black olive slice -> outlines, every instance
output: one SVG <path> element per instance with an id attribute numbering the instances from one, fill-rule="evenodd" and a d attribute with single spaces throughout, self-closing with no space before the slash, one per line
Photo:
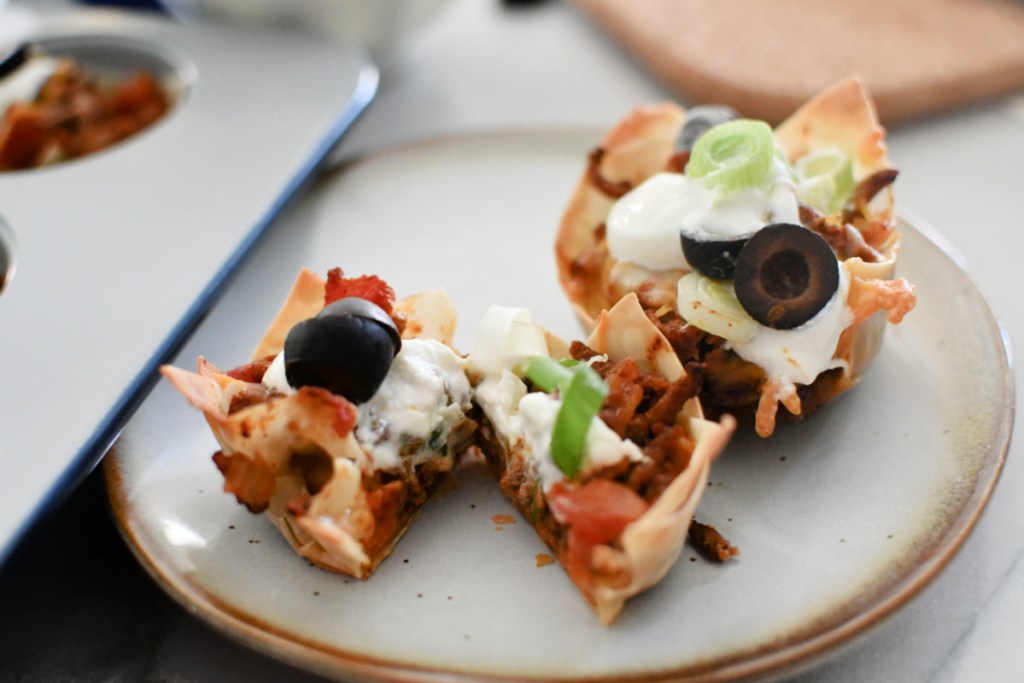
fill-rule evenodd
<path id="1" fill-rule="evenodd" d="M 346 297 L 335 301 L 328 305 L 317 314 L 316 318 L 321 318 L 333 316 L 354 315 L 374 320 L 383 326 L 388 332 L 392 339 L 395 346 L 394 352 L 396 356 L 401 347 L 401 339 L 399 331 L 393 319 L 381 308 L 372 302 L 358 297 Z"/>
<path id="2" fill-rule="evenodd" d="M 709 277 L 719 279 L 730 279 L 734 278 L 736 259 L 749 237 L 728 240 L 706 239 L 701 239 L 689 236 L 681 231 L 680 235 L 684 256 L 692 268 Z"/>
<path id="3" fill-rule="evenodd" d="M 790 224 L 773 224 L 762 229 L 749 239 L 737 257 L 735 273 L 735 289 L 738 300 L 749 315 L 762 324 L 775 329 L 793 329 L 812 319 L 832 298 L 839 286 L 839 265 L 834 253 L 826 241 L 815 233 L 801 226 Z"/>
<path id="4" fill-rule="evenodd" d="M 676 144 L 677 149 L 684 151 L 691 150 L 697 139 L 712 127 L 739 118 L 739 114 L 730 107 L 722 105 L 703 105 L 687 109 L 685 122 Z"/>
<path id="5" fill-rule="evenodd" d="M 0 78 L 3 78 L 19 69 L 27 60 L 30 48 L 28 43 L 24 42 L 13 48 L 8 48 L 0 47 Z"/>
<path id="6" fill-rule="evenodd" d="M 346 298 L 328 305 L 315 317 L 299 323 L 289 331 L 284 345 L 286 378 L 292 387 L 317 386 L 338 394 L 357 404 L 366 402 L 374 395 L 386 377 L 401 345 L 397 328 L 388 314 L 371 302 L 356 298 Z"/>

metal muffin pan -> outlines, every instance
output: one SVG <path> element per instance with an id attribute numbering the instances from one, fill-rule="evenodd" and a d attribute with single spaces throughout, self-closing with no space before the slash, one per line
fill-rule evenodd
<path id="1" fill-rule="evenodd" d="M 148 41 L 131 34 L 103 33 L 90 34 L 86 33 L 41 35 L 32 41 L 43 53 L 54 56 L 69 56 L 103 79 L 117 79 L 129 77 L 139 70 L 144 70 L 154 75 L 172 95 L 177 96 L 196 80 L 196 65 L 183 47 L 166 39 Z"/>
<path id="2" fill-rule="evenodd" d="M 0 173 L 0 284 L 0 358 L 0 501 L 0 562 L 31 523 L 94 466 L 155 380 L 157 366 L 172 355 L 211 306 L 251 248 L 374 96 L 379 75 L 361 51 L 292 34 L 205 24 L 178 24 L 158 17 L 91 10 L 45 15 L 19 9 L 0 10 L 0 41 L 32 40 L 51 53 L 69 54 L 104 76 L 120 76 L 146 67 L 176 94 L 176 104 L 162 120 L 128 140 L 89 156 L 40 169 Z"/>

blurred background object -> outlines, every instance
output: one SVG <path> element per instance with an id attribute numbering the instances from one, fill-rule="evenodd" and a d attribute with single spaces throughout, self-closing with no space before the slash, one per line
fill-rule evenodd
<path id="1" fill-rule="evenodd" d="M 258 23 L 309 30 L 321 36 L 358 45 L 367 49 L 376 60 L 384 62 L 399 39 L 409 30 L 422 23 L 444 4 L 444 0 L 163 0 L 163 4 L 175 16 L 185 19 L 208 17 Z"/>
<path id="2" fill-rule="evenodd" d="M 575 4 L 591 16 L 662 79 L 690 101 L 725 103 L 750 116 L 777 123 L 822 87 L 851 75 L 859 75 L 872 92 L 883 122 L 892 123 L 1004 95 L 1024 87 L 1024 4 L 993 0 L 861 0 L 857 2 L 790 0 L 719 0 L 713 3 L 695 0 L 574 0 Z"/>

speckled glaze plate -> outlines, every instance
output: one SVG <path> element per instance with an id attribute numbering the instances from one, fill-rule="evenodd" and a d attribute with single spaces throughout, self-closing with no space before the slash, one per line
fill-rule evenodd
<path id="1" fill-rule="evenodd" d="M 330 677 L 390 680 L 718 680 L 775 675 L 817 662 L 901 607 L 943 568 L 973 528 L 999 476 L 1012 428 L 1013 389 L 1004 340 L 984 300 L 949 250 L 930 229 L 905 222 L 901 273 L 919 285 L 919 306 L 901 326 L 891 328 L 874 367 L 862 384 L 804 423 L 782 429 L 769 441 L 741 433 L 717 462 L 697 517 L 714 524 L 743 550 L 740 558 L 722 565 L 710 564 L 687 550 L 662 584 L 633 600 L 612 628 L 601 627 L 558 565 L 536 566 L 545 549 L 527 524 L 502 517 L 514 513 L 485 470 L 463 471 L 456 488 L 428 504 L 418 522 L 372 578 L 363 582 L 317 570 L 294 554 L 266 518 L 250 515 L 226 493 L 210 457 L 216 446 L 202 418 L 163 382 L 131 421 L 105 465 L 112 507 L 130 546 L 157 581 L 194 614 L 255 648 Z M 465 350 L 485 307 L 492 302 L 528 306 L 540 322 L 567 338 L 580 333 L 558 288 L 551 247 L 556 222 L 597 133 L 490 134 L 404 147 L 354 163 L 329 175 L 279 223 L 176 361 L 191 369 L 200 353 L 222 368 L 242 363 L 269 322 L 299 267 L 380 273 L 401 295 L 436 285 L 448 288 L 463 319 L 455 343 Z"/>

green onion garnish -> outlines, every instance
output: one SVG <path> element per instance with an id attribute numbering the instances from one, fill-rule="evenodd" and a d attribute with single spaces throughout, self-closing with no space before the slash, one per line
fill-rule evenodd
<path id="1" fill-rule="evenodd" d="M 775 146 L 771 129 L 765 122 L 746 119 L 738 119 L 715 126 L 702 135 L 694 145 L 686 170 L 688 177 L 703 178 L 709 187 L 718 187 L 728 194 L 748 188 L 762 186 L 770 178 Z"/>
<path id="2" fill-rule="evenodd" d="M 734 343 L 750 342 L 756 331 L 757 323 L 746 311 L 738 301 L 732 282 L 712 279 L 693 271 L 680 278 L 677 285 L 677 311 L 689 324 Z"/>
<path id="3" fill-rule="evenodd" d="M 574 477 L 579 472 L 585 450 L 586 436 L 593 419 L 598 413 L 608 392 L 608 387 L 596 372 L 587 365 L 580 363 L 567 388 L 561 392 L 562 405 L 557 415 L 551 441 L 551 450 L 554 463 L 568 477 Z"/>
<path id="4" fill-rule="evenodd" d="M 558 361 L 546 356 L 534 357 L 527 365 L 523 375 L 535 386 L 546 393 L 560 392 L 561 404 L 555 422 L 551 440 L 551 452 L 554 463 L 567 476 L 572 478 L 579 472 L 585 451 L 586 437 L 593 419 L 598 413 L 608 393 L 608 387 L 598 374 L 587 364 L 571 359 Z"/>
<path id="5" fill-rule="evenodd" d="M 799 178 L 798 196 L 801 202 L 828 215 L 840 212 L 855 188 L 851 157 L 840 150 L 832 148 L 816 152 L 803 157 L 797 161 L 795 169 Z"/>
<path id="6" fill-rule="evenodd" d="M 562 389 L 568 385 L 573 376 L 573 371 L 557 361 L 547 356 L 539 356 L 532 359 L 528 364 L 525 371 L 525 377 L 537 387 L 546 393 L 550 393 L 557 389 Z"/>

